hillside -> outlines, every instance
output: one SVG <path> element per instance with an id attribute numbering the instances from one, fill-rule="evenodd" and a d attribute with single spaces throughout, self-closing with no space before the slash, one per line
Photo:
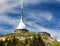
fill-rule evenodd
<path id="1" fill-rule="evenodd" d="M 56 45 L 60 46 L 60 43 L 54 38 L 48 36 L 42 35 L 35 32 L 29 32 L 27 33 L 14 33 L 6 34 L 2 36 L 0 36 L 0 41 L 1 39 L 5 40 L 5 38 L 8 38 L 8 40 L 13 38 L 14 37 L 20 40 L 20 41 L 24 41 L 26 38 L 29 39 L 33 39 L 34 35 L 36 37 L 38 37 L 39 34 L 41 37 L 41 40 L 42 38 L 46 46 L 58 46 Z"/>

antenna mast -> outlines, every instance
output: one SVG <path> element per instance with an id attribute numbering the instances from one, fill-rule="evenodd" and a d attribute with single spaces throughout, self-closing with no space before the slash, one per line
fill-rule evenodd
<path id="1" fill-rule="evenodd" d="M 23 0 L 21 0 L 21 16 L 23 16 Z"/>

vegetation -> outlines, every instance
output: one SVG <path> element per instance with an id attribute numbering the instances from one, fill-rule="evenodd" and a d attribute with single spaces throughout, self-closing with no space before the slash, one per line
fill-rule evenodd
<path id="1" fill-rule="evenodd" d="M 32 46 L 45 46 L 45 44 L 41 38 L 41 36 L 39 34 L 37 37 L 34 35 L 32 40 L 31 41 L 29 45 Z"/>
<path id="2" fill-rule="evenodd" d="M 60 43 L 59 42 L 55 42 L 51 44 L 47 44 L 47 46 L 60 46 Z"/>
<path id="3" fill-rule="evenodd" d="M 56 41 L 55 41 L 51 43 L 45 43 L 47 42 L 43 40 L 49 40 L 49 37 L 47 36 L 41 36 L 40 34 L 36 34 L 36 32 L 29 32 L 27 33 L 12 33 L 1 36 L 0 38 L 5 37 L 6 37 L 4 41 L 1 39 L 0 42 L 0 46 L 60 46 L 60 43 Z"/>
<path id="4" fill-rule="evenodd" d="M 39 34 L 38 36 L 35 35 L 34 34 L 32 39 L 28 38 L 25 38 L 25 40 L 20 40 L 14 36 L 9 39 L 7 38 L 6 37 L 5 41 L 0 40 L 2 41 L 0 41 L 0 46 L 45 46 L 45 44 L 41 38 Z"/>

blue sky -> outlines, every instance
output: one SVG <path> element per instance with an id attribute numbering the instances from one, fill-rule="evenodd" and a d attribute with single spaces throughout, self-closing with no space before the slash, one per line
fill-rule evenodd
<path id="1" fill-rule="evenodd" d="M 60 39 L 60 0 L 31 0 L 33 1 L 29 0 L 24 0 L 24 16 L 23 14 L 24 21 L 25 25 L 26 23 L 26 28 L 32 31 L 41 32 L 47 32 L 51 34 L 53 38 L 54 37 L 58 39 L 59 41 Z M 18 25 L 20 20 L 21 10 L 21 2 L 20 4 L 21 0 L 0 0 L 0 34 L 3 34 L 12 32 L 16 29 Z"/>

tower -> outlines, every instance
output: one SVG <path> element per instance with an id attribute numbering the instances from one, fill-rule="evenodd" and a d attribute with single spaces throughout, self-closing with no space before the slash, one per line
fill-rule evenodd
<path id="1" fill-rule="evenodd" d="M 23 0 L 21 0 L 21 18 L 16 30 L 14 32 L 18 33 L 23 32 L 27 32 L 28 31 L 25 26 L 23 18 Z"/>
<path id="2" fill-rule="evenodd" d="M 25 25 L 22 17 L 22 15 L 18 26 L 17 29 L 25 29 Z"/>

